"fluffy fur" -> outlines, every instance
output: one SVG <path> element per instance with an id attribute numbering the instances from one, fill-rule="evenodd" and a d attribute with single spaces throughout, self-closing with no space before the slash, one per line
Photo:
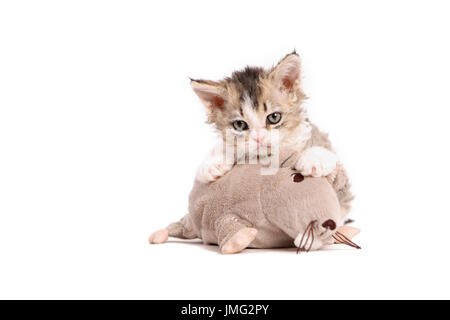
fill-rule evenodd
<path id="1" fill-rule="evenodd" d="M 343 225 L 353 197 L 346 172 L 334 153 L 328 137 L 309 121 L 302 104 L 306 98 L 301 86 L 300 57 L 294 51 L 269 70 L 251 67 L 233 73 L 231 77 L 219 81 L 201 80 L 191 80 L 192 88 L 206 107 L 208 123 L 213 124 L 220 137 L 217 145 L 208 155 L 198 170 L 194 187 L 190 195 L 189 214 L 179 221 L 153 234 L 150 238 L 150 243 L 163 243 L 170 236 L 189 239 L 200 238 L 206 243 L 219 244 L 222 253 L 236 253 L 247 247 L 263 248 L 301 246 L 309 242 L 303 242 L 303 234 L 315 234 L 314 241 L 310 240 L 310 249 L 316 249 L 334 242 L 336 229 L 327 226 L 330 222 L 350 238 L 356 234 L 356 229 Z M 271 175 L 261 175 L 262 159 L 281 156 L 273 150 L 291 154 L 281 164 L 282 168 Z M 267 117 L 275 112 L 281 114 L 281 120 L 274 123 Z M 246 129 L 239 130 L 234 125 L 235 121 L 245 121 Z M 292 175 L 302 173 L 297 182 L 292 180 Z M 223 158 L 225 149 L 227 156 L 232 149 L 232 157 Z M 250 164 L 253 159 L 258 160 L 256 165 Z M 267 153 L 260 153 L 263 148 Z"/>
<path id="2" fill-rule="evenodd" d="M 310 123 L 302 104 L 306 98 L 301 85 L 301 59 L 295 52 L 286 56 L 275 66 L 268 70 L 257 67 L 247 67 L 243 70 L 234 72 L 231 76 L 220 81 L 200 80 L 192 80 L 191 84 L 193 89 L 205 106 L 207 114 L 207 122 L 213 125 L 219 134 L 220 143 L 208 156 L 200 167 L 197 173 L 197 180 L 206 183 L 214 180 L 220 177 L 230 170 L 234 164 L 243 159 L 247 160 L 266 156 L 260 152 L 263 148 L 269 155 L 273 149 L 294 148 L 300 151 L 312 146 L 322 147 L 322 151 L 313 151 L 307 152 L 298 165 L 304 175 L 324 176 L 330 173 L 335 167 L 337 163 L 337 158 L 334 154 L 327 136 Z M 248 125 L 248 130 L 238 131 L 233 127 L 233 122 L 238 120 L 243 121 Z M 275 124 L 271 124 L 268 120 L 268 116 L 274 112 L 281 113 L 281 120 Z M 233 151 L 232 159 L 224 159 L 223 154 L 225 149 Z"/>
<path id="3" fill-rule="evenodd" d="M 191 80 L 191 86 L 205 106 L 207 114 L 207 122 L 213 125 L 224 139 L 227 134 L 227 129 L 239 136 L 244 136 L 248 142 L 251 134 L 258 130 L 263 132 L 277 129 L 280 133 L 280 140 L 283 141 L 287 138 L 295 139 L 309 131 L 309 127 L 305 111 L 301 106 L 306 97 L 301 88 L 300 63 L 300 58 L 296 53 L 292 53 L 279 62 L 276 66 L 268 70 L 256 67 L 247 67 L 243 70 L 234 72 L 232 76 L 220 81 L 198 80 Z M 236 133 L 231 125 L 234 120 L 244 120 L 251 126 L 247 132 Z M 273 112 L 279 112 L 283 115 L 280 123 L 273 125 L 267 124 L 266 117 Z M 304 127 L 299 126 L 304 122 Z"/>

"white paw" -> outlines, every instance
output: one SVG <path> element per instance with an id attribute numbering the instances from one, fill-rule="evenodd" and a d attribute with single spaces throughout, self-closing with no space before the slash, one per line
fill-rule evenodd
<path id="1" fill-rule="evenodd" d="M 199 168 L 197 172 L 196 179 L 201 182 L 206 183 L 214 181 L 218 179 L 224 175 L 229 171 L 230 171 L 232 167 L 233 166 L 222 163 L 216 162 L 218 163 L 211 162 L 213 163 L 203 163 Z"/>
<path id="2" fill-rule="evenodd" d="M 336 167 L 338 159 L 336 155 L 332 152 L 322 147 L 311 147 L 303 152 L 295 167 L 295 169 L 301 172 L 305 176 L 321 177 L 326 176 L 332 172 Z"/>

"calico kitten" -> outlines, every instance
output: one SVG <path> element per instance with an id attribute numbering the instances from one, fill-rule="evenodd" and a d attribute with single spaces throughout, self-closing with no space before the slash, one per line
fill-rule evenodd
<path id="1" fill-rule="evenodd" d="M 196 179 L 205 183 L 218 179 L 231 169 L 234 164 L 242 158 L 253 159 L 260 156 L 259 151 L 265 149 L 289 147 L 301 150 L 302 154 L 296 165 L 296 169 L 306 176 L 318 177 L 327 175 L 335 169 L 338 159 L 333 151 L 327 135 L 320 132 L 317 127 L 310 123 L 302 104 L 306 97 L 301 86 L 301 60 L 295 51 L 281 60 L 277 65 L 268 70 L 257 67 L 247 67 L 243 70 L 234 72 L 232 76 L 219 81 L 201 80 L 191 80 L 191 85 L 194 91 L 206 107 L 207 117 L 207 122 L 214 125 L 219 134 L 219 140 L 217 146 L 208 155 L 197 171 Z M 224 145 L 242 149 L 235 153 L 241 156 L 236 156 L 230 161 L 224 157 Z"/>

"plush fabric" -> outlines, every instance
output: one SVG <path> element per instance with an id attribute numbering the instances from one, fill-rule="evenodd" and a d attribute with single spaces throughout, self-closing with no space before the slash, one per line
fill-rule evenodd
<path id="1" fill-rule="evenodd" d="M 342 166 L 338 165 L 334 172 L 327 177 L 317 178 L 301 176 L 293 167 L 299 157 L 298 152 L 286 151 L 280 158 L 281 167 L 274 175 L 261 175 L 261 165 L 237 165 L 228 173 L 216 181 L 209 183 L 195 182 L 189 198 L 189 213 L 178 222 L 170 224 L 164 233 L 169 236 L 188 239 L 199 238 L 210 244 L 217 244 L 222 248 L 240 229 L 253 228 L 257 230 L 256 236 L 247 247 L 260 248 L 291 247 L 299 244 L 301 237 L 307 233 L 309 227 L 313 228 L 314 238 L 309 249 L 313 250 L 335 242 L 333 235 L 343 224 L 349 208 L 350 201 L 353 197 L 350 192 L 350 187 L 346 173 Z"/>

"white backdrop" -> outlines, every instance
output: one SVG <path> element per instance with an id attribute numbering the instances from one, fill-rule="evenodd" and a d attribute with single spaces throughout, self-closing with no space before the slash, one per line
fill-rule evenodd
<path id="1" fill-rule="evenodd" d="M 450 57 L 448 5 L 445 1 L 271 1 L 1 1 L 0 6 L 0 298 L 271 298 L 450 298 L 448 238 L 450 224 L 449 197 L 449 89 Z M 205 123 L 203 109 L 189 86 L 188 77 L 218 79 L 247 64 L 270 66 L 295 48 L 303 59 L 303 78 L 310 118 L 329 134 L 352 179 L 356 198 L 352 215 L 363 232 L 355 240 L 364 248 L 360 251 L 347 248 L 296 255 L 294 250 L 250 250 L 234 256 L 220 256 L 216 247 L 173 242 L 153 247 L 147 244 L 148 234 L 184 216 L 195 170 L 215 137 Z"/>

